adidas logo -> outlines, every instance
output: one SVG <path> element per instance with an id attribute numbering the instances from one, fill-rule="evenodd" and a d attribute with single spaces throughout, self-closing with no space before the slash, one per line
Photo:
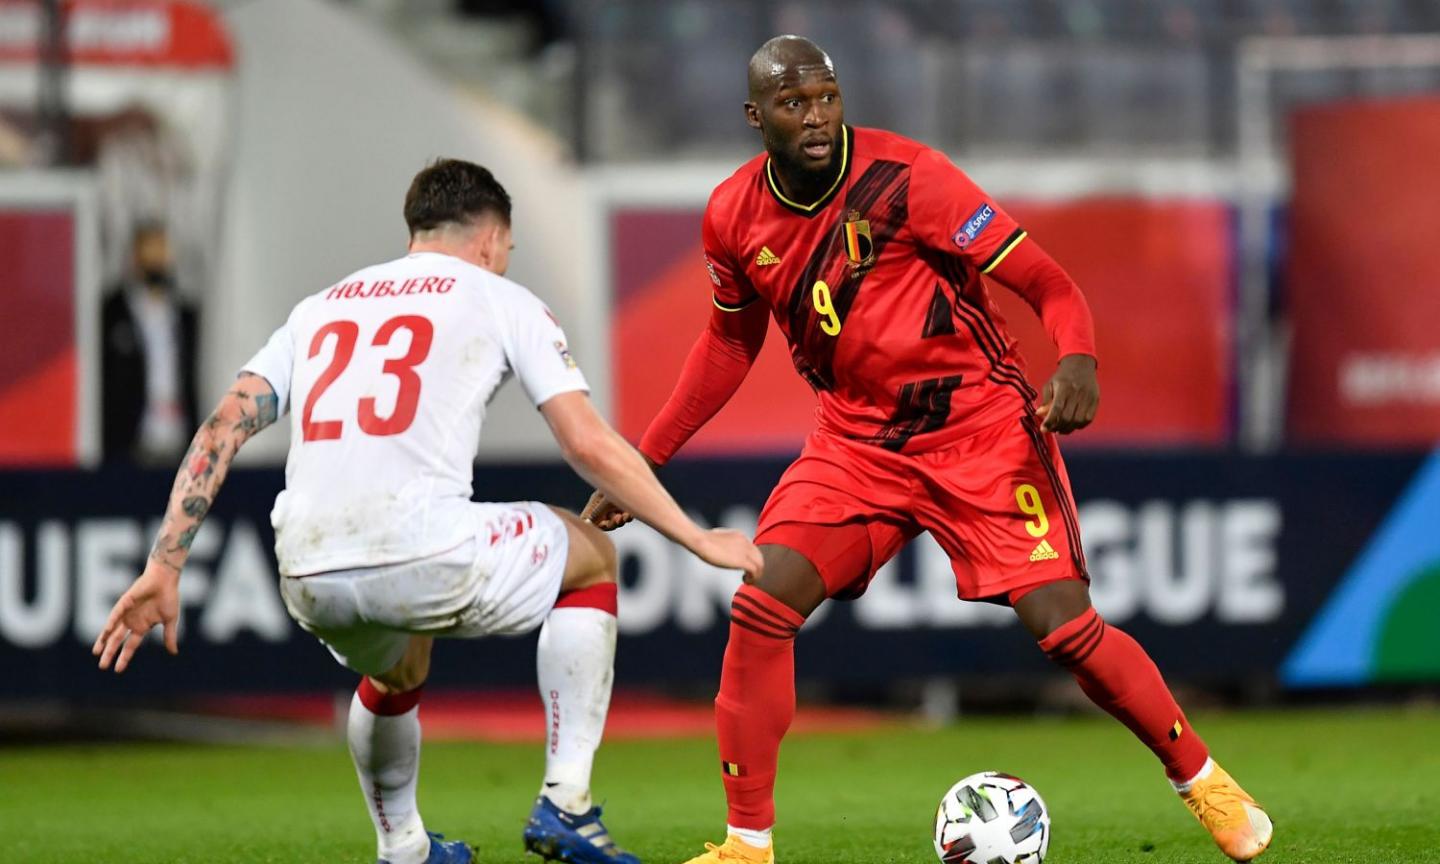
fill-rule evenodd
<path id="1" fill-rule="evenodd" d="M 782 260 L 779 256 L 775 255 L 767 246 L 762 246 L 761 250 L 758 254 L 755 260 L 756 266 L 766 266 L 780 264 Z"/>
<path id="2" fill-rule="evenodd" d="M 1053 560 L 1059 558 L 1058 554 L 1049 543 L 1048 540 L 1042 540 L 1035 548 L 1032 552 L 1029 558 L 1030 562 L 1035 562 L 1047 560 Z"/>

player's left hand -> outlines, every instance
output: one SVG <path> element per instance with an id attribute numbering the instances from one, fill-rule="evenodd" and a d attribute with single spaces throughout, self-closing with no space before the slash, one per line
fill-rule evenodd
<path id="1" fill-rule="evenodd" d="M 603 492 L 596 489 L 581 512 L 581 518 L 603 531 L 611 531 L 628 523 L 633 520 L 633 515 L 609 500 Z"/>
<path id="2" fill-rule="evenodd" d="M 115 673 L 124 672 L 140 644 L 155 625 L 163 624 L 165 646 L 172 655 L 178 653 L 177 625 L 179 610 L 178 575 L 152 564 L 117 601 L 92 649 L 92 654 L 100 656 L 99 669 L 109 669 L 113 661 Z"/>
<path id="3" fill-rule="evenodd" d="M 1099 389 L 1096 374 L 1096 361 L 1094 357 L 1082 354 L 1071 354 L 1060 358 L 1056 371 L 1042 389 L 1042 403 L 1036 410 L 1037 415 L 1043 419 L 1043 431 L 1066 434 L 1089 425 L 1095 417 L 1099 401 Z"/>

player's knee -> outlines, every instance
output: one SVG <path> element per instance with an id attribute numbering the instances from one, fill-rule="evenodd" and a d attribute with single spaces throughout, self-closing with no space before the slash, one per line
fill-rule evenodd
<path id="1" fill-rule="evenodd" d="M 588 584 L 600 584 L 617 582 L 618 554 L 615 546 L 610 537 L 590 523 L 581 521 L 577 525 L 583 538 L 587 556 L 586 567 L 586 580 Z"/>
<path id="2" fill-rule="evenodd" d="M 1067 580 L 1049 583 L 1012 600 L 1012 605 L 1022 623 L 1037 641 L 1046 639 L 1068 623 L 1082 617 L 1091 607 L 1087 584 L 1077 579 Z"/>
<path id="3" fill-rule="evenodd" d="M 588 526 L 590 531 L 595 534 L 595 546 L 597 554 L 594 577 L 594 584 L 616 583 L 618 579 L 618 568 L 619 564 L 618 553 L 614 543 L 610 537 L 592 526 Z"/>
<path id="4" fill-rule="evenodd" d="M 371 680 L 376 684 L 377 689 L 386 694 L 405 693 L 419 688 L 424 684 L 428 676 L 428 669 L 420 670 L 401 669 L 397 668 L 378 676 L 371 676 Z"/>
<path id="5" fill-rule="evenodd" d="M 804 556 L 786 547 L 767 545 L 761 547 L 765 563 L 765 567 L 760 578 L 748 584 L 782 603 L 802 616 L 808 617 L 826 597 L 826 587 L 814 566 Z"/>
<path id="6" fill-rule="evenodd" d="M 577 518 L 569 521 L 570 539 L 570 549 L 563 590 L 576 590 L 597 585 L 612 584 L 618 582 L 618 553 L 611 538 L 594 526 Z"/>
<path id="7" fill-rule="evenodd" d="M 381 692 L 389 694 L 412 691 L 423 685 L 428 677 L 430 662 L 432 640 L 427 637 L 411 637 L 411 641 L 404 655 L 396 665 L 381 675 L 369 676 Z"/>

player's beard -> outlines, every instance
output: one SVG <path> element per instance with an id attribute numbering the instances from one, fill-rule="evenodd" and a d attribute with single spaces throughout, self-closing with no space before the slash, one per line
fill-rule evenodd
<path id="1" fill-rule="evenodd" d="M 789 190 L 797 200 L 807 201 L 817 199 L 833 181 L 837 166 L 837 152 L 840 144 L 838 140 L 833 143 L 827 162 L 821 167 L 815 167 L 801 156 L 791 152 L 785 143 L 775 141 L 767 130 L 764 135 L 764 143 L 770 156 L 785 179 L 799 188 Z M 798 149 L 800 139 L 796 138 L 790 145 Z"/>

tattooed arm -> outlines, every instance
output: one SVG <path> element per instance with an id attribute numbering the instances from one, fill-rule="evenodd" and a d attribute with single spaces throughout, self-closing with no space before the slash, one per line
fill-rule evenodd
<path id="1" fill-rule="evenodd" d="M 193 541 L 225 479 L 232 461 L 245 441 L 278 419 L 278 398 L 267 381 L 259 376 L 243 372 L 197 431 L 183 459 L 172 489 L 165 515 L 144 571 L 114 606 L 91 651 L 100 657 L 99 668 L 109 668 L 113 660 L 115 672 L 123 672 L 144 637 L 157 624 L 163 624 L 166 649 L 173 654 L 178 652 L 176 625 L 179 611 L 178 580 Z"/>

